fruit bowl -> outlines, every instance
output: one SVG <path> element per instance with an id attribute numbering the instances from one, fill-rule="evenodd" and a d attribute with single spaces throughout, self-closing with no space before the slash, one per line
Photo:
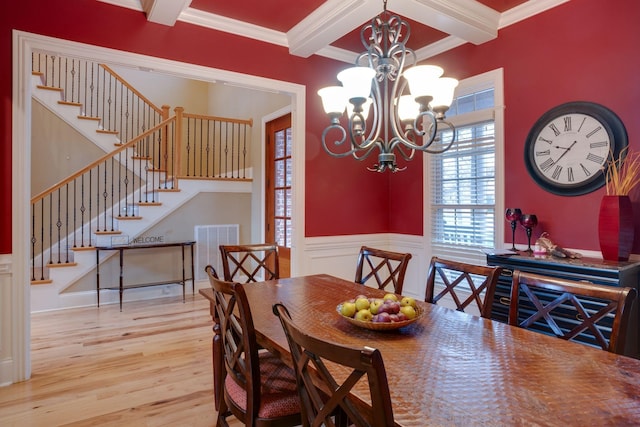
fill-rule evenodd
<path id="1" fill-rule="evenodd" d="M 363 321 L 350 317 L 344 316 L 341 312 L 343 302 L 339 304 L 336 308 L 337 313 L 341 318 L 354 325 L 363 328 L 373 330 L 395 330 L 409 325 L 415 322 L 423 315 L 423 309 L 419 306 L 415 307 L 416 313 L 416 317 L 412 319 L 393 322 L 383 322 Z"/>

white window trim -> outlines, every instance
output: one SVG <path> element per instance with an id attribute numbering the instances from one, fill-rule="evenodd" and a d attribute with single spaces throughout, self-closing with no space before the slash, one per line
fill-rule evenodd
<path id="1" fill-rule="evenodd" d="M 505 204 L 504 199 L 505 170 L 504 163 L 504 147 L 505 143 L 504 132 L 504 93 L 503 86 L 504 82 L 503 69 L 499 68 L 494 70 L 478 75 L 460 81 L 455 93 L 455 98 L 479 91 L 485 88 L 494 88 L 494 107 L 493 111 L 495 138 L 495 152 L 496 158 L 495 183 L 496 187 L 495 200 L 495 211 L 496 225 L 494 246 L 501 249 L 505 245 L 503 217 Z M 423 188 L 423 198 L 425 205 L 423 217 L 424 243 L 428 260 L 433 256 L 432 245 L 431 220 L 430 209 L 426 206 L 431 200 L 431 186 L 424 183 Z M 478 257 L 473 256 L 466 259 L 457 251 L 452 251 L 450 258 L 469 263 L 485 263 L 486 259 L 484 254 L 478 250 Z M 423 159 L 423 177 L 430 177 L 430 154 L 424 154 Z M 473 113 L 468 116 L 477 115 L 480 120 L 482 115 L 487 119 L 486 112 Z M 455 126 L 457 120 L 454 115 L 451 119 Z"/>

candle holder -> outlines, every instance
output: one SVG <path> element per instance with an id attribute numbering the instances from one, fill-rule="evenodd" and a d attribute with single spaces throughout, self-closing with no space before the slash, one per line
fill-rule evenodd
<path id="1" fill-rule="evenodd" d="M 517 250 L 515 246 L 515 234 L 516 226 L 522 215 L 521 209 L 517 208 L 507 208 L 505 214 L 506 221 L 510 221 L 511 228 L 512 232 L 512 246 L 511 250 L 515 252 Z"/>
<path id="2" fill-rule="evenodd" d="M 520 224 L 525 228 L 528 240 L 528 245 L 527 252 L 533 252 L 531 245 L 531 241 L 532 229 L 536 227 L 538 222 L 537 218 L 535 214 L 523 214 L 520 218 Z"/>

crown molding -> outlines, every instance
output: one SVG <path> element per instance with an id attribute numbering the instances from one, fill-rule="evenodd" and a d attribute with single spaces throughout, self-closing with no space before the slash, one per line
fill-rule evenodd
<path id="1" fill-rule="evenodd" d="M 249 38 L 281 46 L 288 47 L 288 43 L 286 34 L 282 32 L 269 29 L 259 26 L 241 21 L 205 12 L 189 7 L 181 13 L 178 19 L 179 21 L 212 29 L 229 33 L 243 37 Z"/>
<path id="2" fill-rule="evenodd" d="M 498 29 L 504 28 L 548 10 L 567 2 L 571 0 L 538 0 L 534 1 L 530 0 L 516 7 L 501 14 Z"/>

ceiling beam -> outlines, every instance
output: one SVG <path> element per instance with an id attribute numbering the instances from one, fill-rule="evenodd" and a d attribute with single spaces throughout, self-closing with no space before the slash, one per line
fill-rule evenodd
<path id="1" fill-rule="evenodd" d="M 186 9 L 190 4 L 192 0 L 142 0 L 141 3 L 143 9 L 147 16 L 148 21 L 169 26 L 173 26 L 184 9 Z"/>
<path id="2" fill-rule="evenodd" d="M 468 42 L 478 45 L 496 38 L 501 14 L 497 11 L 486 6 L 474 0 L 412 0 L 403 2 L 395 2 L 389 5 L 389 9 L 403 16 Z"/>
<path id="3" fill-rule="evenodd" d="M 306 58 L 318 52 L 340 38 L 374 17 L 381 12 L 381 2 L 377 0 L 328 0 L 290 30 L 287 33 L 289 52 L 294 55 Z"/>

